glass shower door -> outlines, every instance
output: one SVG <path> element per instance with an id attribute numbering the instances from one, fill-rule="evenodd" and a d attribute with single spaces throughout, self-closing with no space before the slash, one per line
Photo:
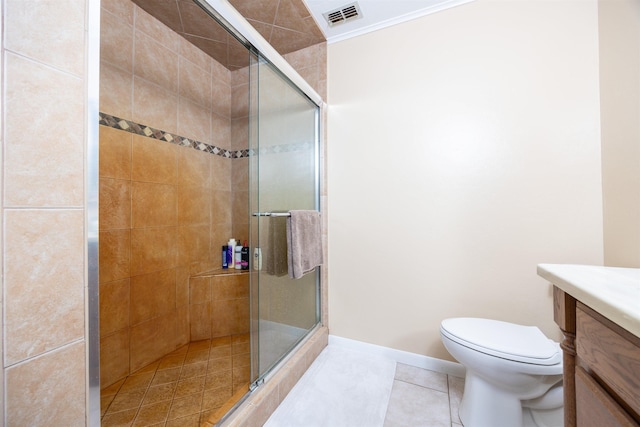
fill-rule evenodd
<path id="1" fill-rule="evenodd" d="M 270 64 L 256 57 L 250 69 L 251 118 L 250 123 L 250 176 L 251 246 L 254 253 L 251 274 L 252 381 L 262 379 L 319 321 L 319 268 L 297 280 L 289 278 L 287 270 L 286 217 L 276 215 L 296 209 L 319 210 L 318 149 L 319 108 L 286 79 Z"/>

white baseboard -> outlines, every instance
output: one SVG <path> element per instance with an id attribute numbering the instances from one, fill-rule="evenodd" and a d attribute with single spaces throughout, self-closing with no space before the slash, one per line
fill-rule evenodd
<path id="1" fill-rule="evenodd" d="M 434 371 L 462 378 L 466 375 L 464 366 L 458 363 L 435 358 L 372 344 L 354 340 L 333 335 L 329 335 L 328 341 L 329 345 L 333 345 L 340 347 L 386 357 L 400 363 Z"/>

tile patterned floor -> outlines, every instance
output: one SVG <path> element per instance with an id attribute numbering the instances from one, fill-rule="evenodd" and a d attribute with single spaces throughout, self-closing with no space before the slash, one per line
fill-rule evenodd
<path id="1" fill-rule="evenodd" d="M 441 373 L 399 363 L 385 357 L 372 355 L 330 344 L 318 357 L 266 423 L 266 427 L 290 427 L 294 426 L 319 427 L 462 427 L 458 414 L 459 403 L 464 389 L 464 379 Z"/>
<path id="2" fill-rule="evenodd" d="M 128 426 L 141 427 L 196 427 L 217 413 L 223 407 L 230 407 L 234 399 L 242 396 L 247 388 L 250 375 L 250 347 L 249 334 L 245 334 L 189 343 L 113 385 L 101 390 L 102 427 Z"/>
<path id="3" fill-rule="evenodd" d="M 458 415 L 458 408 L 464 387 L 464 379 L 445 374 L 398 363 L 396 367 L 396 371 L 392 391 L 387 410 L 384 427 L 424 426 L 433 427 L 463 427 Z"/>

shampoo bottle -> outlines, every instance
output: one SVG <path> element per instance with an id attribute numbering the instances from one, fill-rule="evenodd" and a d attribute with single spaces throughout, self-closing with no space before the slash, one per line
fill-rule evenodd
<path id="1" fill-rule="evenodd" d="M 227 248 L 227 260 L 228 268 L 234 268 L 234 252 L 236 244 L 236 240 L 232 238 L 231 238 L 228 243 Z"/>
<path id="2" fill-rule="evenodd" d="M 234 268 L 236 269 L 240 269 L 243 267 L 241 266 L 242 260 L 242 249 L 243 249 L 242 245 L 238 244 L 234 249 L 235 255 L 234 264 Z"/>
<path id="3" fill-rule="evenodd" d="M 227 245 L 223 245 L 222 248 L 222 267 L 223 269 L 227 269 L 228 267 L 227 257 L 228 247 Z"/>

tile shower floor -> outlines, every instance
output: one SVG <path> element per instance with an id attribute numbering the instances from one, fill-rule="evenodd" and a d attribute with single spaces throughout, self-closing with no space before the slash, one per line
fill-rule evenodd
<path id="1" fill-rule="evenodd" d="M 250 334 L 245 334 L 189 343 L 101 391 L 101 427 L 128 426 L 137 426 L 197 427 L 212 416 L 221 416 L 238 399 L 246 392 L 250 376 Z"/>

